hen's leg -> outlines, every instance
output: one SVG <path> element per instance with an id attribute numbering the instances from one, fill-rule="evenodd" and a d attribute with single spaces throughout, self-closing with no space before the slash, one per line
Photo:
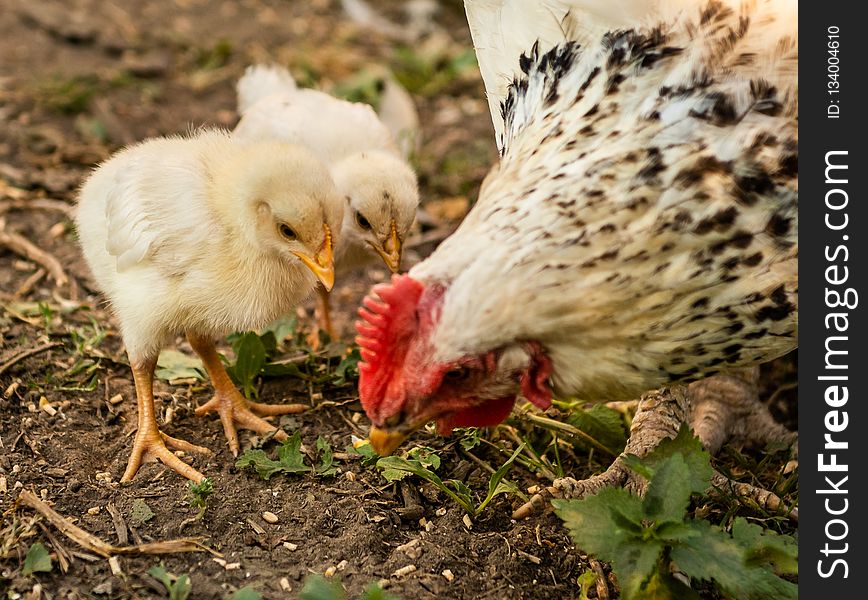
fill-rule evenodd
<path id="1" fill-rule="evenodd" d="M 210 450 L 169 436 L 159 430 L 156 420 L 154 405 L 152 382 L 157 356 L 140 361 L 131 360 L 137 398 L 138 426 L 133 448 L 125 471 L 120 482 L 128 482 L 134 477 L 142 462 L 150 462 L 158 460 L 176 472 L 198 483 L 204 479 L 204 475 L 178 458 L 168 448 L 203 454 L 210 454 Z"/>
<path id="2" fill-rule="evenodd" d="M 261 434 L 274 433 L 274 438 L 280 441 L 287 439 L 286 433 L 256 415 L 268 416 L 304 412 L 308 407 L 302 404 L 272 405 L 248 402 L 235 387 L 225 370 L 215 347 L 213 340 L 188 333 L 188 339 L 195 352 L 199 355 L 210 377 L 215 390 L 215 396 L 209 401 L 196 409 L 195 414 L 201 416 L 212 411 L 218 411 L 231 452 L 237 457 L 239 450 L 237 428 L 249 429 Z"/>
<path id="3" fill-rule="evenodd" d="M 764 405 L 758 401 L 756 384 L 758 368 L 743 373 L 711 377 L 685 387 L 666 388 L 644 395 L 632 424 L 631 434 L 623 453 L 644 456 L 653 450 L 663 439 L 675 437 L 682 423 L 688 422 L 705 447 L 714 455 L 728 438 L 761 446 L 770 442 L 794 443 L 796 435 L 774 421 Z M 643 494 L 646 481 L 624 466 L 619 457 L 604 473 L 580 481 L 570 478 L 556 480 L 553 487 L 534 497 L 527 503 L 515 511 L 514 518 L 526 517 L 546 505 L 549 496 L 579 498 L 596 493 L 604 487 L 623 486 Z M 775 510 L 784 507 L 779 497 L 769 492 L 750 485 L 733 482 L 716 472 L 712 480 L 713 486 L 727 488 L 736 495 L 747 498 L 768 509 Z"/>

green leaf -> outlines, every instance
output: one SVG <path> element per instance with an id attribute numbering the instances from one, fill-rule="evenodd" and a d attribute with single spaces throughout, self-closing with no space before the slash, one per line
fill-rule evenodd
<path id="1" fill-rule="evenodd" d="M 284 316 L 270 324 L 263 332 L 263 336 L 267 333 L 271 333 L 276 341 L 277 345 L 281 344 L 288 338 L 294 338 L 296 333 L 297 325 L 297 320 L 295 316 Z"/>
<path id="2" fill-rule="evenodd" d="M 263 480 L 268 480 L 278 472 L 293 473 L 309 472 L 311 468 L 304 463 L 304 455 L 300 452 L 301 441 L 299 432 L 296 432 L 286 440 L 278 447 L 277 460 L 270 459 L 262 449 L 253 449 L 245 451 L 236 462 L 236 467 L 241 468 L 248 466 L 252 466 Z"/>
<path id="3" fill-rule="evenodd" d="M 23 563 L 22 574 L 26 576 L 39 572 L 51 572 L 52 568 L 52 560 L 48 551 L 41 542 L 36 542 L 32 544 L 28 550 Z"/>
<path id="4" fill-rule="evenodd" d="M 791 536 L 779 535 L 758 525 L 749 523 L 745 518 L 738 517 L 734 522 L 732 528 L 733 539 L 746 551 L 746 562 L 752 566 L 771 566 L 778 574 L 798 574 L 798 544 Z"/>
<path id="5" fill-rule="evenodd" d="M 242 386 L 242 390 L 247 398 L 252 398 L 256 393 L 255 381 L 266 363 L 266 348 L 263 342 L 255 332 L 248 332 L 239 336 L 232 345 L 236 356 L 235 364 L 226 370 L 238 384 Z"/>
<path id="6" fill-rule="evenodd" d="M 295 473 L 306 472 L 312 470 L 304 462 L 304 455 L 300 452 L 301 442 L 300 434 L 297 430 L 295 433 L 282 443 L 278 450 L 278 459 L 281 464 L 284 471 L 290 473 Z"/>
<path id="7" fill-rule="evenodd" d="M 627 433 L 622 414 L 600 403 L 588 409 L 576 409 L 569 415 L 567 422 L 586 433 L 617 454 L 619 450 L 625 447 L 627 440 Z"/>
<path id="8" fill-rule="evenodd" d="M 452 433 L 459 437 L 459 444 L 464 451 L 470 451 L 481 442 L 482 429 L 474 427 L 468 428 L 456 428 Z"/>
<path id="9" fill-rule="evenodd" d="M 334 465 L 333 453 L 330 444 L 321 436 L 317 437 L 316 446 L 320 460 L 320 464 L 317 466 L 316 473 L 321 476 L 333 476 L 337 474 L 337 466 Z"/>
<path id="10" fill-rule="evenodd" d="M 335 385 L 344 385 L 350 380 L 355 381 L 358 377 L 358 364 L 361 358 L 358 348 L 353 348 L 351 352 L 344 357 L 339 364 L 332 375 L 332 383 Z"/>
<path id="11" fill-rule="evenodd" d="M 202 361 L 197 357 L 190 356 L 175 350 L 163 350 L 160 354 L 157 363 L 157 368 L 155 372 L 156 377 L 163 380 L 169 381 L 192 378 L 203 380 L 205 371 Z"/>
<path id="12" fill-rule="evenodd" d="M 643 598 L 658 600 L 701 600 L 700 596 L 691 588 L 675 578 L 669 573 L 668 569 L 658 568 L 645 585 L 642 594 Z"/>
<path id="13" fill-rule="evenodd" d="M 408 451 L 407 456 L 408 459 L 417 461 L 424 467 L 436 470 L 440 468 L 441 460 L 435 449 L 425 446 L 416 446 Z"/>
<path id="14" fill-rule="evenodd" d="M 160 565 L 150 568 L 148 574 L 160 581 L 166 589 L 169 595 L 169 600 L 186 600 L 191 592 L 192 586 L 189 576 L 185 574 L 178 576 L 168 573 L 161 562 Z"/>
<path id="15" fill-rule="evenodd" d="M 643 501 L 643 509 L 647 519 L 660 523 L 668 521 L 677 522 L 683 522 L 690 500 L 691 493 L 690 486 L 690 472 L 684 457 L 680 454 L 674 454 L 661 463 L 650 483 Z"/>
<path id="16" fill-rule="evenodd" d="M 490 478 L 488 492 L 485 498 L 476 510 L 476 514 L 481 513 L 491 500 L 496 496 L 503 493 L 514 493 L 519 489 L 515 485 L 507 481 L 502 481 L 511 467 L 514 461 L 524 448 L 526 444 L 520 444 L 510 457 Z"/>
<path id="17" fill-rule="evenodd" d="M 386 593 L 377 583 L 372 583 L 366 588 L 364 592 L 359 598 L 359 600 L 399 600 L 398 596 Z"/>
<path id="18" fill-rule="evenodd" d="M 348 445 L 344 448 L 348 454 L 357 454 L 362 456 L 361 462 L 365 466 L 371 466 L 376 464 L 380 457 L 373 449 L 368 440 L 366 440 L 356 446 L 352 445 Z"/>
<path id="19" fill-rule="evenodd" d="M 138 526 L 148 522 L 155 516 L 152 510 L 149 506 L 143 499 L 137 498 L 132 502 L 130 517 L 133 523 Z"/>
<path id="20" fill-rule="evenodd" d="M 683 424 L 675 438 L 663 440 L 653 451 L 641 459 L 642 464 L 653 472 L 668 458 L 675 454 L 681 454 L 686 462 L 689 474 L 688 485 L 690 492 L 700 494 L 706 492 L 710 486 L 710 481 L 714 471 L 710 465 L 710 456 L 703 446 L 698 438 L 694 437 L 687 424 Z"/>
<path id="21" fill-rule="evenodd" d="M 749 553 L 738 542 L 725 532 L 707 522 L 708 521 L 690 521 L 690 526 L 697 531 L 698 535 L 686 539 L 671 550 L 671 558 L 678 568 L 693 579 L 704 581 L 713 580 L 722 591 L 730 597 L 748 600 L 788 600 L 798 598 L 798 589 L 796 585 L 780 578 L 768 569 L 749 562 L 748 557 Z M 740 535 L 748 538 L 753 537 L 751 533 L 746 534 L 742 531 Z"/>
<path id="22" fill-rule="evenodd" d="M 642 586 L 650 577 L 655 566 L 664 549 L 662 542 L 643 535 L 647 530 L 642 525 L 643 515 L 642 500 L 637 496 L 619 488 L 605 488 L 595 495 L 578 500 L 554 500 L 553 504 L 559 517 L 563 520 L 576 544 L 584 550 L 612 564 L 621 583 L 624 600 L 636 597 Z"/>
<path id="23" fill-rule="evenodd" d="M 229 598 L 229 600 L 261 600 L 261 596 L 253 587 L 249 586 L 244 586 L 232 594 Z"/>
<path id="24" fill-rule="evenodd" d="M 299 595 L 299 600 L 343 600 L 346 596 L 343 589 L 339 583 L 334 581 L 330 581 L 319 575 L 312 575 L 307 578 L 303 587 Z"/>
<path id="25" fill-rule="evenodd" d="M 281 464 L 277 461 L 271 460 L 263 450 L 259 449 L 252 449 L 244 452 L 235 463 L 236 467 L 241 468 L 248 466 L 253 466 L 259 476 L 264 480 L 268 480 L 275 474 L 282 470 Z"/>
<path id="26" fill-rule="evenodd" d="M 294 363 L 271 362 L 264 365 L 261 372 L 263 376 L 270 377 L 292 377 L 307 380 L 311 378 L 305 373 Z"/>
<path id="27" fill-rule="evenodd" d="M 631 538 L 641 536 L 643 515 L 641 498 L 620 488 L 605 488 L 597 494 L 577 500 L 552 500 L 557 513 L 571 533 L 573 538 L 581 548 L 605 560 L 610 560 L 617 550 L 618 545 L 631 542 Z"/>
<path id="28" fill-rule="evenodd" d="M 457 493 L 444 484 L 442 480 L 432 471 L 424 467 L 416 460 L 408 460 L 402 457 L 391 456 L 380 458 L 377 463 L 377 468 L 383 471 L 383 476 L 392 482 L 405 476 L 399 473 L 410 473 L 416 475 L 429 482 L 448 495 L 461 506 L 469 514 L 475 514 L 475 509 L 470 498 Z M 389 479 L 387 473 L 392 477 L 396 477 L 398 479 Z"/>
<path id="29" fill-rule="evenodd" d="M 589 600 L 588 593 L 591 588 L 595 587 L 596 575 L 592 569 L 588 568 L 577 579 L 577 583 L 580 587 L 580 594 L 579 600 Z"/>
<path id="30" fill-rule="evenodd" d="M 213 481 L 209 478 L 205 478 L 199 484 L 192 481 L 188 481 L 188 500 L 189 504 L 192 508 L 203 509 L 207 507 L 207 500 L 214 490 Z"/>

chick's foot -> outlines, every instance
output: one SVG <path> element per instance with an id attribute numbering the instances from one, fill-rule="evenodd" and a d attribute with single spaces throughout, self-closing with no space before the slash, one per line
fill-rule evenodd
<path id="1" fill-rule="evenodd" d="M 249 402 L 238 392 L 225 370 L 217 354 L 213 341 L 188 334 L 188 338 L 193 348 L 202 359 L 216 392 L 212 399 L 194 411 L 198 417 L 213 411 L 218 413 L 231 451 L 236 457 L 239 453 L 238 428 L 251 430 L 261 434 L 272 434 L 277 441 L 287 440 L 287 434 L 257 415 L 270 416 L 303 412 L 308 406 L 301 404 L 273 405 Z"/>
<path id="2" fill-rule="evenodd" d="M 204 479 L 204 475 L 175 455 L 169 448 L 189 453 L 210 454 L 210 450 L 167 435 L 159 430 L 156 420 L 152 390 L 152 380 L 156 357 L 138 361 L 131 360 L 137 396 L 138 418 L 138 427 L 132 451 L 125 471 L 121 479 L 122 483 L 131 481 L 143 462 L 159 461 L 181 475 L 198 483 Z"/>
<path id="3" fill-rule="evenodd" d="M 624 453 L 642 457 L 653 451 L 662 440 L 675 437 L 683 422 L 688 422 L 709 453 L 715 454 L 727 440 L 759 446 L 774 442 L 792 444 L 798 436 L 774 421 L 764 404 L 759 402 L 756 385 L 758 370 L 752 369 L 738 374 L 716 376 L 694 383 L 687 387 L 664 388 L 644 395 L 640 401 Z M 581 481 L 568 477 L 555 480 L 552 486 L 535 495 L 512 514 L 515 519 L 526 518 L 548 507 L 550 498 L 580 498 L 595 494 L 605 487 L 619 486 L 642 495 L 647 487 L 647 481 L 624 465 L 619 457 L 605 472 Z M 715 471 L 710 494 L 722 490 L 767 510 L 778 512 L 787 510 L 783 501 L 774 493 L 749 484 L 734 482 Z M 796 508 L 787 513 L 796 520 L 799 516 Z"/>
<path id="4" fill-rule="evenodd" d="M 127 467 L 120 482 L 124 483 L 132 480 L 142 463 L 159 461 L 179 474 L 197 483 L 201 482 L 205 477 L 202 473 L 183 461 L 168 448 L 188 453 L 211 454 L 210 450 L 170 436 L 158 430 L 155 421 L 153 427 L 138 430 Z"/>

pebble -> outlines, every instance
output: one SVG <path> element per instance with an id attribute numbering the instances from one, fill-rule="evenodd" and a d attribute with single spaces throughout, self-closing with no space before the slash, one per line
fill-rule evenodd
<path id="1" fill-rule="evenodd" d="M 454 580 L 455 576 L 454 575 L 450 569 L 444 569 L 441 574 L 450 583 Z"/>
<path id="2" fill-rule="evenodd" d="M 290 592 L 292 589 L 291 585 L 287 577 L 284 577 L 280 579 L 279 584 L 282 590 L 286 592 Z"/>
<path id="3" fill-rule="evenodd" d="M 276 524 L 279 520 L 278 516 L 272 512 L 268 511 L 262 512 L 262 518 L 268 523 L 272 524 Z"/>
<path id="4" fill-rule="evenodd" d="M 330 566 L 323 573 L 324 577 L 329 578 L 333 577 L 336 573 L 337 570 L 335 566 Z"/>
<path id="5" fill-rule="evenodd" d="M 116 405 L 122 402 L 124 399 L 123 395 L 119 393 L 113 396 L 109 399 L 109 403 L 113 405 Z"/>
<path id="6" fill-rule="evenodd" d="M 298 545 L 290 542 L 283 542 L 283 547 L 289 550 L 290 551 L 296 551 L 298 547 Z"/>
<path id="7" fill-rule="evenodd" d="M 411 564 L 404 567 L 400 568 L 393 572 L 393 577 L 402 577 L 411 574 L 417 570 L 416 566 Z"/>
<path id="8" fill-rule="evenodd" d="M 435 515 L 439 517 L 445 516 L 447 513 L 447 509 L 444 507 L 440 507 L 442 508 L 438 508 L 435 512 Z"/>
<path id="9" fill-rule="evenodd" d="M 95 515 L 99 514 L 101 507 L 99 506 L 95 506 L 88 509 L 87 508 L 87 513 L 92 516 Z"/>

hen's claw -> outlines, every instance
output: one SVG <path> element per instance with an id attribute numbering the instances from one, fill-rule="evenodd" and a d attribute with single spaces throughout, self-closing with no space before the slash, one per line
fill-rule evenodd
<path id="1" fill-rule="evenodd" d="M 798 435 L 775 422 L 764 405 L 758 402 L 756 384 L 759 369 L 753 369 L 734 375 L 720 375 L 696 382 L 687 387 L 666 388 L 646 394 L 641 400 L 624 453 L 641 457 L 652 451 L 664 438 L 675 438 L 682 422 L 688 422 L 709 452 L 715 454 L 728 439 L 761 446 L 771 442 L 794 443 Z M 581 481 L 570 478 L 559 479 L 550 487 L 535 495 L 513 513 L 513 519 L 522 519 L 541 512 L 550 505 L 550 498 L 580 498 L 594 494 L 606 487 L 624 487 L 641 495 L 645 492 L 648 482 L 623 465 L 622 459 L 617 458 L 605 472 Z M 781 498 L 771 492 L 749 484 L 736 482 L 715 471 L 710 494 L 723 491 L 773 512 L 785 512 L 794 520 L 798 519 L 798 508 L 788 510 Z"/>

